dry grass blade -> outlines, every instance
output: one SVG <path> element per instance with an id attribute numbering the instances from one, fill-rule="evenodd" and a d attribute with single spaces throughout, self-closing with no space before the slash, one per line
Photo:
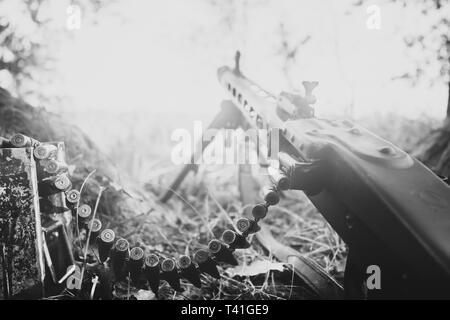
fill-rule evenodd
<path id="1" fill-rule="evenodd" d="M 82 283 L 84 275 L 84 273 L 87 261 L 87 255 L 89 247 L 90 238 L 91 236 L 92 230 L 93 229 L 89 228 L 85 249 L 84 248 L 83 263 L 80 279 L 81 283 Z M 96 214 L 97 212 L 100 199 L 104 190 L 104 187 L 100 186 L 99 191 L 95 205 L 93 213 L 91 220 L 92 221 L 96 218 Z"/>

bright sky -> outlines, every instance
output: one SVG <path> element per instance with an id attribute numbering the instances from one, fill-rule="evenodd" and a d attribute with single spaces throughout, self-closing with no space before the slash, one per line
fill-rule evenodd
<path id="1" fill-rule="evenodd" d="M 282 71 L 282 61 L 277 53 L 280 46 L 279 23 L 283 22 L 293 44 L 311 34 L 311 40 L 300 49 L 296 63 L 289 72 L 296 85 L 305 80 L 318 80 L 320 84 L 316 92 L 317 100 L 316 109 L 321 114 L 342 113 L 353 99 L 355 115 L 364 115 L 376 111 L 394 111 L 414 118 L 422 113 L 439 118 L 444 117 L 447 90 L 444 82 L 430 88 L 425 82 L 414 88 L 402 81 L 392 82 L 391 77 L 403 74 L 414 62 L 408 57 L 402 40 L 405 32 L 425 29 L 429 21 L 410 9 L 374 1 L 358 8 L 350 5 L 355 0 L 312 0 L 234 1 L 233 29 L 228 27 L 224 18 L 232 10 L 223 1 L 189 0 L 129 0 L 119 2 L 100 18 L 98 25 L 92 25 L 88 17 L 82 17 L 80 30 L 73 30 L 71 39 L 66 39 L 57 54 L 58 69 L 61 79 L 53 90 L 64 92 L 71 100 L 69 106 L 73 113 L 89 110 L 121 113 L 134 110 L 148 114 L 160 113 L 170 115 L 190 114 L 195 119 L 208 118 L 218 110 L 218 106 L 225 93 L 216 80 L 216 71 L 219 66 L 232 63 L 235 49 L 240 49 L 243 55 L 242 68 L 248 76 L 274 93 L 288 89 L 288 85 Z M 381 11 L 381 30 L 370 30 L 365 26 L 369 15 L 365 11 L 372 4 L 379 4 Z M 48 13 L 58 23 L 65 23 L 67 1 L 57 1 Z M 210 3 L 220 3 L 219 7 Z"/>

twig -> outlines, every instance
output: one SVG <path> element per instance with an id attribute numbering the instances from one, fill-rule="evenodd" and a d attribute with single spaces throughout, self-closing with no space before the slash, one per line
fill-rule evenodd
<path id="1" fill-rule="evenodd" d="M 86 242 L 86 246 L 84 251 L 83 266 L 81 272 L 80 280 L 82 283 L 84 274 L 86 263 L 88 250 L 89 248 L 89 244 L 92 231 L 92 228 L 89 228 L 88 235 Z M 92 217 L 90 221 L 92 221 L 95 219 L 99 203 L 101 196 L 105 188 L 102 186 L 100 186 L 99 191 L 94 209 L 94 211 Z"/>

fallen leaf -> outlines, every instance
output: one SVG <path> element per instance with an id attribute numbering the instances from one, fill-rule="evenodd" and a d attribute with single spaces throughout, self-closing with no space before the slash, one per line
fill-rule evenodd
<path id="1" fill-rule="evenodd" d="M 231 277 L 238 276 L 254 276 L 260 274 L 264 274 L 268 272 L 273 270 L 282 272 L 284 269 L 284 263 L 278 262 L 274 262 L 267 260 L 254 260 L 251 264 L 247 265 L 242 265 L 227 269 L 227 271 Z"/>
<path id="2" fill-rule="evenodd" d="M 152 291 L 140 289 L 136 294 L 135 292 L 134 296 L 135 296 L 137 300 L 153 300 L 155 297 L 154 293 Z"/>

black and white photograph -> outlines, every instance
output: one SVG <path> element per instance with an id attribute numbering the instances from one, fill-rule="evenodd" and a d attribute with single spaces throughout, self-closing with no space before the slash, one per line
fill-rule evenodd
<path id="1" fill-rule="evenodd" d="M 167 318 L 274 319 L 291 308 L 293 313 L 305 300 L 450 300 L 450 0 L 17 0 L 0 0 L 0 300 L 125 300 L 164 312 Z"/>

